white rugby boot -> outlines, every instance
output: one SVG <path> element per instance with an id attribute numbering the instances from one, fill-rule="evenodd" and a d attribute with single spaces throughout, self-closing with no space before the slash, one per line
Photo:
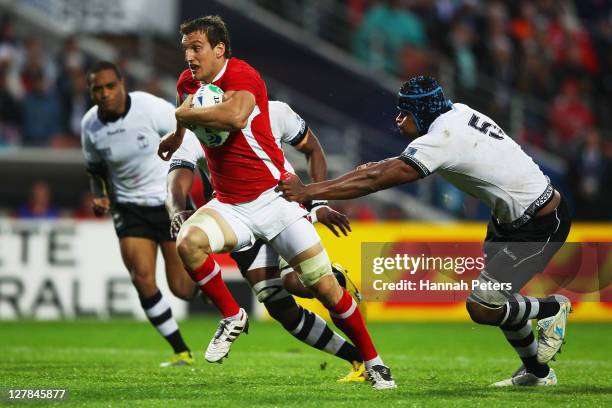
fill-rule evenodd
<path id="1" fill-rule="evenodd" d="M 568 317 L 572 310 L 570 301 L 566 296 L 554 294 L 553 295 L 560 305 L 559 311 L 553 316 L 538 320 L 538 342 L 537 361 L 541 364 L 545 364 L 552 360 L 560 350 L 564 342 Z"/>
<path id="2" fill-rule="evenodd" d="M 554 371 L 551 367 L 547 376 L 543 378 L 540 378 L 531 373 L 527 372 L 524 366 L 521 366 L 512 376 L 511 378 L 507 379 L 491 384 L 492 387 L 524 386 L 551 386 L 557 384 L 557 378 Z"/>
<path id="3" fill-rule="evenodd" d="M 372 387 L 377 390 L 392 389 L 396 388 L 397 386 L 392 376 L 389 368 L 383 365 L 375 365 L 367 370 L 367 376 L 368 380 L 372 383 Z"/>
<path id="4" fill-rule="evenodd" d="M 214 336 L 210 342 L 205 353 L 205 360 L 212 363 L 222 363 L 222 359 L 228 356 L 232 344 L 243 331 L 248 334 L 249 322 L 247 314 L 245 310 L 242 307 L 240 310 L 241 314 L 240 318 L 231 319 L 229 318 L 225 318 L 221 320 Z"/>

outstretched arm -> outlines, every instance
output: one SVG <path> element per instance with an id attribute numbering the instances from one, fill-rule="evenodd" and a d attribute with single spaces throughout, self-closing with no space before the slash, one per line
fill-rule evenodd
<path id="1" fill-rule="evenodd" d="M 398 185 L 414 181 L 420 177 L 414 168 L 399 158 L 392 158 L 368 165 L 357 169 L 333 180 L 326 181 L 307 185 L 303 185 L 297 176 L 290 176 L 280 181 L 277 190 L 282 191 L 285 198 L 290 201 L 302 202 L 313 199 L 334 199 L 338 200 L 355 198 L 363 196 Z"/>

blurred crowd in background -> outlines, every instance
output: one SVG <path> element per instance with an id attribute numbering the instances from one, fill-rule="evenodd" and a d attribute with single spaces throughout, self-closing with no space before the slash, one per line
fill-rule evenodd
<path id="1" fill-rule="evenodd" d="M 558 155 L 567 163 L 567 185 L 572 187 L 576 217 L 582 219 L 610 219 L 612 202 L 607 184 L 612 176 L 612 50 L 612 2 L 605 0 L 558 1 L 554 0 L 494 1 L 463 0 L 413 1 L 390 0 L 386 1 L 348 0 L 349 10 L 355 30 L 351 45 L 355 56 L 368 65 L 383 67 L 386 71 L 404 78 L 425 72 L 437 74 L 444 59 L 452 61 L 455 77 L 455 98 L 485 112 L 508 129 L 510 106 L 514 93 L 524 97 L 523 124 L 515 138 Z"/>
<path id="2" fill-rule="evenodd" d="M 609 114 L 612 104 L 612 2 L 605 0 L 579 0 L 568 2 L 551 0 L 507 1 L 448 0 L 428 1 L 409 1 L 393 0 L 383 1 L 349 0 L 350 12 L 356 29 L 351 43 L 354 54 L 367 65 L 380 67 L 404 79 L 423 72 L 437 74 L 441 61 L 451 60 L 455 69 L 456 99 L 475 104 L 487 104 L 495 120 L 509 111 L 512 95 L 517 93 L 535 100 L 538 105 L 524 111 L 527 116 L 520 134 L 515 137 L 564 156 L 572 155 L 578 145 L 585 142 L 589 133 L 600 135 L 599 129 L 612 129 L 612 119 Z M 491 98 L 480 101 L 476 98 L 478 93 L 489 91 Z M 540 116 L 543 107 L 546 114 Z"/>
<path id="3" fill-rule="evenodd" d="M 612 3 L 606 0 L 557 1 L 553 0 L 516 1 L 446 0 L 334 0 L 335 5 L 344 15 L 348 34 L 328 39 L 337 46 L 343 47 L 369 68 L 383 70 L 401 79 L 424 73 L 440 76 L 445 63 L 453 67 L 453 99 L 482 110 L 508 130 L 513 119 L 509 114 L 515 95 L 522 96 L 521 127 L 513 136 L 520 142 L 540 148 L 566 162 L 566 185 L 571 187 L 575 214 L 578 219 L 611 220 L 612 198 L 608 183 L 612 175 Z M 73 38 L 67 38 L 57 55 L 45 49 L 36 34 L 26 38 L 17 38 L 10 15 L 0 18 L 0 146 L 24 146 L 62 148 L 78 148 L 80 144 L 80 119 L 91 105 L 86 75 L 91 59 L 81 51 Z M 27 204 L 14 214 L 21 216 L 40 214 L 51 217 L 60 215 L 52 206 L 51 193 L 42 181 L 34 186 Z M 341 205 L 354 220 L 397 219 L 404 217 L 399 207 L 370 208 L 358 201 Z M 155 82 L 141 83 L 127 75 L 128 89 L 140 89 L 159 94 Z M 291 12 L 281 2 L 254 0 L 282 14 Z M 84 207 L 74 213 L 81 217 L 92 216 Z M 117 62 L 122 69 L 130 60 L 124 55 Z M 36 201 L 47 202 L 47 209 L 41 211 Z"/>

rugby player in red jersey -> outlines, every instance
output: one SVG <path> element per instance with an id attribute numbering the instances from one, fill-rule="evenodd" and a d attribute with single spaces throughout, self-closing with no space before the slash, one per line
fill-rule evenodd
<path id="1" fill-rule="evenodd" d="M 219 267 L 211 255 L 249 247 L 258 238 L 265 240 L 297 271 L 303 284 L 308 287 L 329 311 L 335 323 L 352 341 L 359 350 L 375 389 L 395 388 L 395 383 L 388 368 L 377 353 L 356 303 L 349 293 L 340 286 L 332 273 L 330 261 L 312 224 L 304 216 L 308 213 L 299 204 L 286 201 L 274 188 L 285 173 L 283 152 L 276 143 L 270 127 L 266 86 L 258 72 L 246 62 L 232 57 L 228 29 L 219 16 L 207 16 L 181 24 L 182 44 L 191 75 L 198 81 L 215 84 L 225 92 L 225 101 L 211 107 L 191 108 L 191 94 L 176 111 L 176 119 L 184 127 L 196 125 L 231 131 L 229 138 L 222 145 L 214 147 L 204 146 L 216 197 L 197 211 L 183 224 L 177 240 L 177 248 L 184 263 L 194 279 L 202 286 L 219 273 Z M 206 353 L 207 361 L 219 361 L 226 356 L 233 341 L 249 325 L 243 310 L 238 316 L 223 320 Z M 178 131 L 162 140 L 158 152 L 162 158 L 169 159 L 182 142 L 183 132 Z"/>

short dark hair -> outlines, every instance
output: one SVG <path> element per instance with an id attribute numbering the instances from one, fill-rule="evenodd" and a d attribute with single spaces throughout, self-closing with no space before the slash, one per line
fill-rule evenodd
<path id="1" fill-rule="evenodd" d="M 113 70 L 120 81 L 123 77 L 121 72 L 117 66 L 113 63 L 109 61 L 98 61 L 91 67 L 88 73 L 88 81 L 92 75 L 99 72 L 105 70 Z"/>
<path id="2" fill-rule="evenodd" d="M 224 56 L 229 59 L 232 55 L 230 38 L 228 29 L 225 23 L 221 17 L 217 15 L 208 15 L 189 21 L 185 22 L 180 25 L 180 33 L 183 35 L 187 35 L 197 31 L 201 32 L 205 34 L 212 48 L 221 42 L 225 44 L 225 51 Z"/>

